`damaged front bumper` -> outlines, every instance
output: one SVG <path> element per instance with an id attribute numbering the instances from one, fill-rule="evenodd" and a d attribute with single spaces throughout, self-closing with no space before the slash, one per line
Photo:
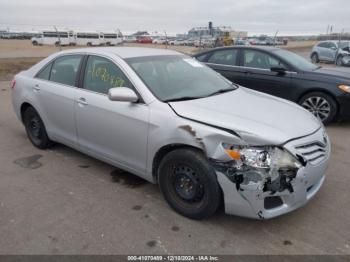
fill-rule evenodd
<path id="1" fill-rule="evenodd" d="M 330 156 L 330 141 L 321 128 L 319 131 L 310 136 L 292 141 L 284 145 L 284 148 L 296 156 L 304 159 L 304 165 L 294 172 L 293 176 L 288 176 L 281 174 L 271 185 L 271 181 L 264 181 L 263 185 L 261 181 L 251 181 L 243 183 L 240 181 L 235 181 L 231 178 L 221 169 L 216 168 L 217 179 L 223 191 L 225 206 L 225 212 L 229 214 L 258 219 L 266 219 L 275 217 L 292 211 L 306 204 L 320 189 L 325 179 L 325 173 Z"/>

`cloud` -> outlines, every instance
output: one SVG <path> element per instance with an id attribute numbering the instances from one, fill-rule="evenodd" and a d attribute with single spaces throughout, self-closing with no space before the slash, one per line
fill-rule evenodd
<path id="1" fill-rule="evenodd" d="M 347 12 L 348 0 L 295 0 L 291 1 L 271 0 L 247 0 L 243 1 L 221 0 L 194 0 L 190 1 L 180 0 L 171 1 L 159 0 L 134 0 L 130 1 L 120 0 L 105 0 L 101 1 L 85 0 L 62 0 L 58 1 L 42 0 L 33 0 L 29 1 L 21 0 L 0 0 L 0 27 L 6 24 L 28 25 L 30 27 L 46 25 L 47 26 L 55 25 L 75 28 L 98 29 L 114 29 L 119 28 L 123 31 L 152 30 L 184 33 L 194 26 L 206 26 L 209 21 L 213 21 L 215 25 L 229 25 L 238 30 L 245 30 L 251 32 L 272 33 L 278 30 L 282 33 L 324 33 L 329 23 L 335 26 L 335 30 L 339 31 L 344 28 L 350 32 L 350 17 Z"/>

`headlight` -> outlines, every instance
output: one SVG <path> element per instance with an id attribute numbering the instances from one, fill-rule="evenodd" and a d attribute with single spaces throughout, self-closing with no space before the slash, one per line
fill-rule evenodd
<path id="1" fill-rule="evenodd" d="M 350 93 L 350 86 L 348 85 L 338 85 L 338 88 L 345 92 Z"/>
<path id="2" fill-rule="evenodd" d="M 226 144 L 222 144 L 227 154 L 236 162 L 236 166 L 239 167 L 244 165 L 260 169 L 277 169 L 285 167 L 288 168 L 297 168 L 302 167 L 300 163 L 293 155 L 286 151 L 277 147 L 271 146 L 257 147 L 259 146 L 237 146 Z"/>

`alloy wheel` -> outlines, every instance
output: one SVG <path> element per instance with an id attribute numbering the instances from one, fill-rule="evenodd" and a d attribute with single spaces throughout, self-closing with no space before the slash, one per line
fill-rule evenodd
<path id="1" fill-rule="evenodd" d="M 302 104 L 302 106 L 313 114 L 317 117 L 322 121 L 323 121 L 328 118 L 331 112 L 331 106 L 330 104 L 325 98 L 316 96 L 314 96 L 307 98 Z"/>

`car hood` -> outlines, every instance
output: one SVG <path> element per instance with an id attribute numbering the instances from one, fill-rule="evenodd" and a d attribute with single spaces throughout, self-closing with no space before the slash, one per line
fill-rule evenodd
<path id="1" fill-rule="evenodd" d="M 239 134 L 244 141 L 251 144 L 260 145 L 280 145 L 291 139 L 305 136 L 314 132 L 320 128 L 321 124 L 313 115 L 301 107 L 289 101 L 241 87 L 233 91 L 200 99 L 176 102 L 170 102 L 169 104 L 178 115 L 186 118 L 206 124 L 231 130 Z"/>

